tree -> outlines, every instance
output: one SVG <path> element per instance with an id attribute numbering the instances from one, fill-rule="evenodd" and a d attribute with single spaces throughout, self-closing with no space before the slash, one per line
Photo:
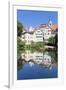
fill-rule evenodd
<path id="1" fill-rule="evenodd" d="M 55 38 L 55 43 L 57 46 L 58 40 L 58 35 L 56 33 Z"/>
<path id="2" fill-rule="evenodd" d="M 54 37 L 50 37 L 48 40 L 48 44 L 51 45 L 55 46 L 56 47 L 57 47 L 58 41 L 58 36 L 57 33 Z"/>
<path id="3" fill-rule="evenodd" d="M 20 38 L 17 38 L 17 52 L 25 50 L 25 42 L 21 41 Z"/>
<path id="4" fill-rule="evenodd" d="M 48 39 L 48 43 L 53 44 L 55 44 L 55 37 L 51 37 Z"/>
<path id="5" fill-rule="evenodd" d="M 23 26 L 18 20 L 17 23 L 17 36 L 21 36 L 21 35 L 23 31 Z"/>

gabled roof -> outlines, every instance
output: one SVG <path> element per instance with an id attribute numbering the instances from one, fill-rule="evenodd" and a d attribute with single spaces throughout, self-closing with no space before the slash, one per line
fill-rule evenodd
<path id="1" fill-rule="evenodd" d="M 52 33 L 53 32 L 54 32 L 58 30 L 58 24 L 53 24 L 51 25 L 53 26 L 49 27 L 48 24 L 42 24 L 37 27 L 33 29 L 35 30 L 31 31 L 24 29 L 24 30 L 23 34 L 27 33 L 32 34 L 36 31 L 42 29 L 40 28 L 50 28 Z"/>
<path id="2" fill-rule="evenodd" d="M 58 30 L 58 25 L 56 24 L 54 24 L 50 27 L 47 25 L 49 24 L 41 24 L 39 27 L 39 29 L 44 28 L 50 28 L 51 30 L 51 31 L 55 31 Z"/>
<path id="3" fill-rule="evenodd" d="M 53 24 L 51 28 L 52 31 L 54 31 L 58 30 L 58 25 L 57 24 Z"/>

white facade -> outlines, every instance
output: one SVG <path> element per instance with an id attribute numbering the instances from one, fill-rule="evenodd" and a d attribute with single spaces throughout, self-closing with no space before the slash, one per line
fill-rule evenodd
<path id="1" fill-rule="evenodd" d="M 44 28 L 40 30 L 35 30 L 31 35 L 30 32 L 28 32 L 23 35 L 22 36 L 22 41 L 25 41 L 27 45 L 28 44 L 31 44 L 31 42 L 43 42 L 43 40 L 46 40 L 50 38 L 51 36 L 51 32 L 50 28 Z"/>
<path id="2" fill-rule="evenodd" d="M 42 31 L 44 39 L 45 40 L 49 39 L 51 36 L 51 29 L 48 27 L 44 28 L 39 29 Z"/>
<path id="3" fill-rule="evenodd" d="M 51 36 L 51 29 L 47 27 L 44 31 L 44 39 L 46 40 L 50 38 Z"/>
<path id="4" fill-rule="evenodd" d="M 31 42 L 32 42 L 34 37 L 33 34 L 25 33 L 26 34 L 22 35 L 21 39 L 23 42 L 24 40 L 26 44 L 31 44 Z"/>
<path id="5" fill-rule="evenodd" d="M 33 41 L 36 42 L 43 42 L 43 32 L 40 30 L 36 30 L 33 35 L 33 39 L 34 37 Z"/>
<path id="6" fill-rule="evenodd" d="M 35 29 L 31 27 L 30 26 L 29 30 L 26 30 L 29 32 L 24 32 L 26 33 L 22 35 L 22 40 L 25 41 L 26 44 L 31 44 L 31 42 L 43 42 L 45 40 L 46 41 L 51 37 L 53 36 L 54 38 L 55 34 L 54 32 L 53 34 L 51 30 L 52 24 L 53 23 L 49 20 L 48 24 L 46 24 L 42 27 L 43 26 L 36 28 L 38 29 Z"/>

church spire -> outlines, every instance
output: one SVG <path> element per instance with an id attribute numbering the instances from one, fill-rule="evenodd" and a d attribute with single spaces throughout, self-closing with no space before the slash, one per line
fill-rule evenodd
<path id="1" fill-rule="evenodd" d="M 51 27 L 52 25 L 52 20 L 51 22 L 50 17 L 48 21 L 48 26 Z"/>

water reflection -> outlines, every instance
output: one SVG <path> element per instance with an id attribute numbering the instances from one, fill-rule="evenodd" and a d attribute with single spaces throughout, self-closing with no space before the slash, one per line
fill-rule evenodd
<path id="1" fill-rule="evenodd" d="M 18 61 L 17 64 L 18 62 L 17 66 L 18 64 L 18 69 L 17 78 L 18 80 L 25 79 L 32 79 L 45 77 L 46 78 L 50 78 L 51 77 L 52 78 L 54 74 L 55 76 L 53 77 L 57 77 L 57 70 L 58 72 L 57 67 L 57 52 L 53 51 L 38 52 L 37 51 L 35 52 L 31 52 L 30 50 L 26 50 L 26 51 L 21 53 L 19 59 L 18 57 Z M 36 70 L 37 67 L 38 72 L 39 74 L 39 72 L 44 74 L 40 76 L 37 74 L 36 73 L 36 71 L 32 71 L 34 68 Z M 30 76 L 29 71 L 33 73 L 31 73 L 32 75 L 32 77 Z M 35 74 L 38 76 L 36 78 L 34 75 Z M 27 69 L 31 69 L 32 70 L 27 70 Z M 27 73 L 25 72 L 28 71 Z M 26 76 L 24 75 L 27 74 Z M 46 74 L 48 75 L 45 75 Z"/>

